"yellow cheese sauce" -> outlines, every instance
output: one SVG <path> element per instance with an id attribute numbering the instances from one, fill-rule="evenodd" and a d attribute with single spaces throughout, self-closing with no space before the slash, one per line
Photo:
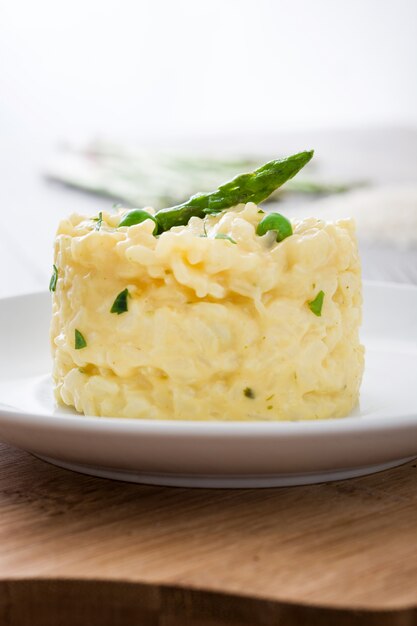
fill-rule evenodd
<path id="1" fill-rule="evenodd" d="M 326 418 L 347 415 L 357 403 L 364 359 L 358 333 L 361 317 L 361 275 L 353 222 L 348 219 L 329 224 L 314 218 L 293 222 L 293 235 L 277 243 L 273 231 L 259 237 L 254 230 L 262 217 L 259 207 L 251 202 L 203 220 L 194 216 L 187 226 L 175 227 L 155 238 L 151 219 L 130 227 L 116 228 L 125 212 L 105 213 L 99 229 L 95 220 L 75 215 L 60 223 L 54 247 L 58 279 L 53 301 L 51 335 L 54 365 L 56 400 L 89 415 L 155 419 L 218 420 L 285 420 Z M 117 295 L 127 288 L 127 312 L 110 313 Z M 325 293 L 320 317 L 309 305 L 321 290 Z M 86 346 L 76 350 L 75 329 L 83 336 Z"/>

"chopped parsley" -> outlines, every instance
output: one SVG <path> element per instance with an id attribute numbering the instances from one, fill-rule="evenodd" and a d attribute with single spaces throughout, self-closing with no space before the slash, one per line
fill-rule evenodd
<path id="1" fill-rule="evenodd" d="M 226 240 L 230 241 L 232 244 L 236 244 L 237 242 L 228 235 L 227 234 L 219 233 L 215 235 L 215 239 L 219 239 Z"/>
<path id="2" fill-rule="evenodd" d="M 92 220 L 97 222 L 95 228 L 96 231 L 99 231 L 102 225 L 103 220 L 103 216 L 101 211 L 100 213 L 99 211 L 98 218 L 92 218 L 94 219 Z"/>
<path id="3" fill-rule="evenodd" d="M 129 294 L 127 287 L 121 292 L 117 295 L 110 310 L 111 313 L 115 313 L 119 315 L 123 313 L 128 311 L 128 306 L 127 301 Z"/>
<path id="4" fill-rule="evenodd" d="M 252 388 L 248 387 L 247 387 L 243 390 L 243 394 L 248 398 L 253 399 L 255 398 L 255 394 Z"/>
<path id="5" fill-rule="evenodd" d="M 50 280 L 49 287 L 49 291 L 51 292 L 55 292 L 58 278 L 58 270 L 56 265 L 54 263 L 53 268 L 53 272 Z"/>
<path id="6" fill-rule="evenodd" d="M 312 301 L 308 302 L 308 305 L 311 311 L 317 316 L 321 316 L 324 297 L 325 295 L 322 289 Z"/>
<path id="7" fill-rule="evenodd" d="M 75 329 L 75 348 L 76 350 L 85 348 L 87 345 L 87 343 L 84 337 L 81 332 L 77 329 Z"/>

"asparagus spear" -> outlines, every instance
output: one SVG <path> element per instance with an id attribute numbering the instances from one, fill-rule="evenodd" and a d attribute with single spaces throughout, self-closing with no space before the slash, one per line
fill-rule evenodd
<path id="1" fill-rule="evenodd" d="M 207 214 L 216 213 L 241 203 L 252 202 L 258 203 L 264 200 L 274 191 L 288 180 L 295 176 L 310 160 L 313 155 L 313 150 L 299 153 L 283 159 L 270 161 L 253 172 L 238 175 L 230 181 L 222 185 L 215 192 L 197 194 L 193 196 L 185 203 L 169 208 L 158 211 L 155 216 L 159 227 L 159 232 L 165 231 L 175 226 L 186 225 L 192 216 L 203 218 Z"/>

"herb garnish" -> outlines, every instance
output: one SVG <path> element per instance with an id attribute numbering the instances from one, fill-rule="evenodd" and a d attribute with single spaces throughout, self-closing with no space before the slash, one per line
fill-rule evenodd
<path id="1" fill-rule="evenodd" d="M 127 288 L 120 292 L 116 297 L 110 310 L 111 313 L 115 313 L 119 315 L 123 313 L 128 311 L 128 307 L 127 300 L 129 293 Z"/>
<path id="2" fill-rule="evenodd" d="M 102 225 L 103 217 L 102 212 L 99 212 L 98 217 L 99 218 L 92 218 L 94 219 L 92 220 L 97 222 L 95 228 L 96 231 L 99 231 Z"/>
<path id="3" fill-rule="evenodd" d="M 311 311 L 317 316 L 321 316 L 324 297 L 325 293 L 321 290 L 317 295 L 312 301 L 308 302 L 308 305 Z"/>
<path id="4" fill-rule="evenodd" d="M 217 233 L 214 238 L 216 239 L 223 240 L 227 240 L 231 242 L 233 244 L 237 244 L 237 243 L 233 238 L 226 234 L 221 233 Z"/>
<path id="5" fill-rule="evenodd" d="M 58 278 L 58 270 L 56 265 L 54 263 L 53 268 L 53 272 L 50 280 L 49 287 L 49 291 L 51 292 L 55 292 Z"/>
<path id="6" fill-rule="evenodd" d="M 144 210 L 140 209 L 133 209 L 126 214 L 122 219 L 119 224 L 119 228 L 124 226 L 129 227 L 141 223 L 146 220 L 149 219 L 153 221 L 155 225 L 153 232 L 153 236 L 154 235 L 158 234 L 158 224 L 154 216 Z"/>
<path id="7" fill-rule="evenodd" d="M 85 348 L 87 345 L 87 343 L 84 337 L 81 332 L 77 329 L 75 329 L 75 348 L 76 350 Z"/>
<path id="8" fill-rule="evenodd" d="M 243 390 L 243 394 L 248 398 L 253 399 L 255 398 L 255 394 L 252 388 L 248 387 L 247 387 Z"/>
<path id="9" fill-rule="evenodd" d="M 293 234 L 293 232 L 291 224 L 285 217 L 278 213 L 270 213 L 263 218 L 258 224 L 256 230 L 256 234 L 260 236 L 264 235 L 270 231 L 276 231 L 276 241 L 279 242 Z"/>

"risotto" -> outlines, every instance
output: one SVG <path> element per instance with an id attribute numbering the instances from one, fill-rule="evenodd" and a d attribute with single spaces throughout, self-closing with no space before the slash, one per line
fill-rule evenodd
<path id="1" fill-rule="evenodd" d="M 147 209 L 150 217 L 132 225 L 122 225 L 127 212 L 101 213 L 94 220 L 76 214 L 60 223 L 56 239 L 53 284 L 53 316 L 51 330 L 56 400 L 88 415 L 157 419 L 194 420 L 297 420 L 346 416 L 357 403 L 365 356 L 357 334 L 361 320 L 361 276 L 354 226 L 350 218 L 328 223 L 314 218 L 291 222 L 291 235 L 277 241 L 276 232 L 258 227 L 267 215 L 252 201 L 216 214 L 191 218 L 186 225 L 175 226 L 156 236 L 152 210 Z"/>

